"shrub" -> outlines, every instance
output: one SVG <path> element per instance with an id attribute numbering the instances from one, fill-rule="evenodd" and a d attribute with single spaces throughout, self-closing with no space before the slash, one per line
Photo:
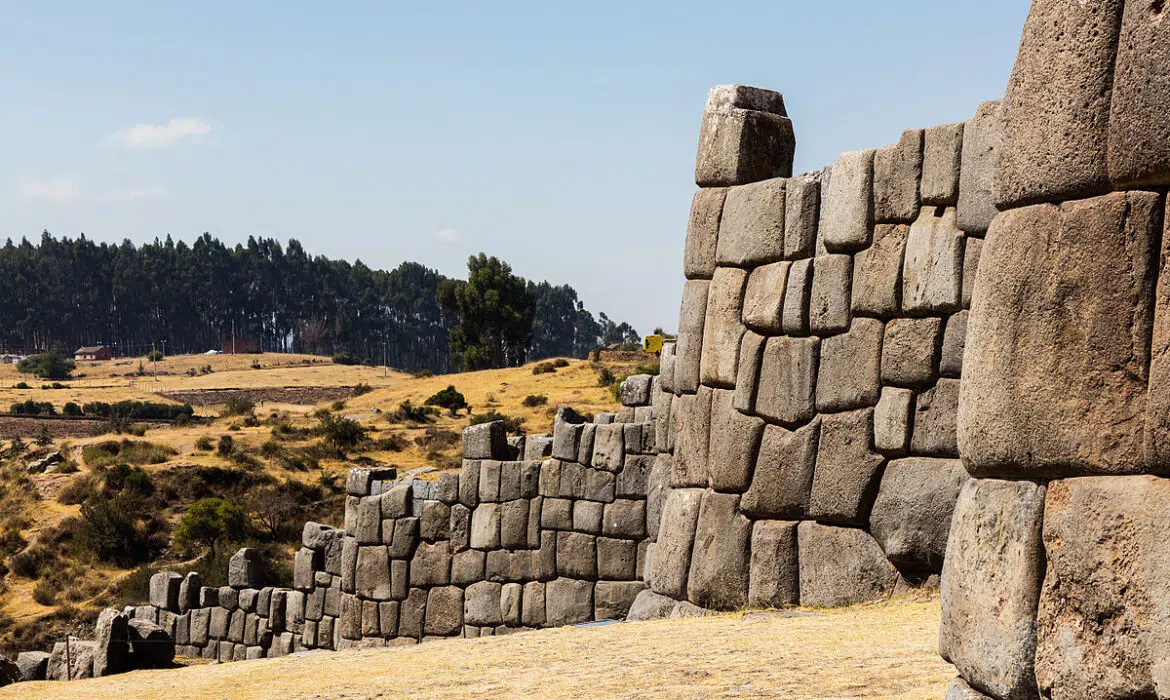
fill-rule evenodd
<path id="1" fill-rule="evenodd" d="M 607 367 L 602 367 L 598 374 L 598 385 L 603 387 L 616 385 L 617 379 L 612 371 Z"/>
<path id="2" fill-rule="evenodd" d="M 173 448 L 144 441 L 124 440 L 119 441 L 109 440 L 85 446 L 82 450 L 82 459 L 93 468 L 107 467 L 120 463 L 131 465 L 158 464 L 165 462 L 177 453 Z"/>
<path id="3" fill-rule="evenodd" d="M 59 586 L 47 579 L 45 579 L 38 582 L 34 588 L 32 597 L 38 603 L 44 606 L 52 606 L 56 601 L 57 595 L 61 592 Z"/>
<path id="4" fill-rule="evenodd" d="M 472 417 L 469 424 L 474 425 L 491 422 L 499 420 L 503 421 L 507 432 L 514 435 L 524 435 L 524 419 L 522 418 L 504 415 L 493 410 L 486 413 L 476 415 Z"/>
<path id="5" fill-rule="evenodd" d="M 188 404 L 179 405 L 157 402 L 121 401 L 113 404 L 102 402 L 87 402 L 82 407 L 82 411 L 86 416 L 105 418 L 118 418 L 126 420 L 174 420 L 189 419 L 195 414 L 192 406 Z"/>
<path id="6" fill-rule="evenodd" d="M 532 375 L 538 375 L 556 372 L 556 368 L 552 362 L 540 362 L 532 368 Z"/>
<path id="7" fill-rule="evenodd" d="M 209 436 L 201 436 L 195 440 L 195 449 L 202 451 L 211 451 L 214 447 L 213 439 Z"/>
<path id="8" fill-rule="evenodd" d="M 405 437 L 397 433 L 394 433 L 387 437 L 381 438 L 373 442 L 374 449 L 395 452 L 399 452 L 407 448 L 408 442 Z"/>
<path id="9" fill-rule="evenodd" d="M 222 417 L 251 415 L 255 407 L 255 402 L 247 397 L 237 395 L 229 398 L 220 413 Z"/>
<path id="10" fill-rule="evenodd" d="M 563 358 L 558 358 L 552 362 L 555 368 L 562 368 L 567 367 L 571 364 L 567 359 Z"/>
<path id="11" fill-rule="evenodd" d="M 71 359 L 65 359 L 56 349 L 48 352 L 30 356 L 19 362 L 16 368 L 22 373 L 31 374 L 43 379 L 67 379 L 76 367 L 75 362 Z"/>
<path id="12" fill-rule="evenodd" d="M 37 446 L 47 446 L 53 444 L 53 440 L 46 427 L 41 425 L 34 441 Z"/>
<path id="13" fill-rule="evenodd" d="M 224 435 L 219 438 L 217 449 L 217 454 L 222 457 L 229 457 L 234 451 L 234 439 L 229 435 Z"/>
<path id="14" fill-rule="evenodd" d="M 47 402 L 39 402 L 29 399 L 23 402 L 18 402 L 11 405 L 10 412 L 16 415 L 55 415 L 56 411 L 52 404 Z"/>
<path id="15" fill-rule="evenodd" d="M 345 410 L 346 406 L 346 402 L 340 400 L 332 403 L 331 406 L 331 411 L 339 412 Z"/>
<path id="16" fill-rule="evenodd" d="M 461 436 L 457 432 L 436 427 L 431 426 L 426 428 L 424 435 L 418 437 L 414 439 L 415 444 L 422 448 L 431 452 L 436 452 L 457 446 L 460 442 Z"/>
<path id="17" fill-rule="evenodd" d="M 453 385 L 450 385 L 446 388 L 436 393 L 427 399 L 424 403 L 429 406 L 435 406 L 448 409 L 452 416 L 457 416 L 460 409 L 470 411 L 470 407 L 465 400 L 464 395 L 457 391 Z"/>
<path id="18" fill-rule="evenodd" d="M 143 563 L 152 559 L 165 545 L 166 522 L 157 515 L 157 509 L 149 507 L 136 495 L 123 491 L 109 498 L 99 497 L 92 498 L 82 505 L 80 520 L 67 524 L 75 529 L 79 545 L 92 552 L 101 560 L 127 567 Z"/>
<path id="19" fill-rule="evenodd" d="M 636 367 L 633 374 L 637 375 L 642 374 L 646 374 L 655 376 L 659 375 L 660 369 L 660 364 L 657 362 L 650 362 L 652 363 L 643 364 Z"/>
<path id="20" fill-rule="evenodd" d="M 67 416 L 81 416 L 83 413 L 81 406 L 75 402 L 70 401 L 64 404 L 62 409 L 62 413 Z"/>
<path id="21" fill-rule="evenodd" d="M 104 484 L 107 491 L 112 492 L 126 492 L 147 498 L 155 493 L 155 486 L 150 475 L 140 468 L 121 463 L 106 471 L 104 475 Z"/>
<path id="22" fill-rule="evenodd" d="M 31 389 L 30 385 L 27 382 L 21 381 L 14 386 L 15 389 L 21 389 L 26 390 Z"/>
<path id="23" fill-rule="evenodd" d="M 354 420 L 346 418 L 337 418 L 329 414 L 321 417 L 321 424 L 318 428 L 318 432 L 322 435 L 327 446 L 338 452 L 343 452 L 347 449 L 353 448 L 365 438 L 366 430 L 361 424 Z"/>
<path id="24" fill-rule="evenodd" d="M 353 389 L 353 396 L 358 397 L 369 393 L 373 391 L 373 387 L 368 384 L 364 383 L 358 383 Z"/>
<path id="25" fill-rule="evenodd" d="M 274 458 L 283 452 L 283 448 L 279 443 L 271 439 L 266 441 L 261 445 L 260 450 L 261 455 L 268 458 Z"/>
<path id="26" fill-rule="evenodd" d="M 175 544 L 182 550 L 189 552 L 196 546 L 205 546 L 214 555 L 217 544 L 226 539 L 233 539 L 241 535 L 244 529 L 245 515 L 243 507 L 219 498 L 205 498 L 194 503 L 181 519 L 175 531 Z"/>
<path id="27" fill-rule="evenodd" d="M 548 403 L 548 397 L 545 395 L 528 395 L 522 400 L 522 405 L 529 408 L 533 408 L 545 405 Z"/>
<path id="28" fill-rule="evenodd" d="M 58 492 L 57 499 L 59 503 L 66 505 L 78 505 L 97 494 L 96 480 L 89 475 L 71 480 Z"/>
<path id="29" fill-rule="evenodd" d="M 333 364 L 345 365 L 349 366 L 361 364 L 361 359 L 350 353 L 345 351 L 336 353 L 332 357 Z"/>
<path id="30" fill-rule="evenodd" d="M 434 373 L 430 370 L 425 369 L 412 373 L 412 378 L 417 379 L 423 379 L 433 377 Z"/>
<path id="31" fill-rule="evenodd" d="M 157 362 L 163 360 L 164 356 L 162 352 L 156 349 L 152 349 L 146 356 L 146 360 L 152 362 Z"/>
<path id="32" fill-rule="evenodd" d="M 388 417 L 391 422 L 407 422 L 428 423 L 432 421 L 432 416 L 438 416 L 439 410 L 433 407 L 416 407 L 408 400 L 401 402 L 396 412 L 390 413 Z"/>

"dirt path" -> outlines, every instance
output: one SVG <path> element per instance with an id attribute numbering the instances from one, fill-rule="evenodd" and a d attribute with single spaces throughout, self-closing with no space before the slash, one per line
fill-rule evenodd
<path id="1" fill-rule="evenodd" d="M 938 601 L 889 602 L 798 617 L 757 614 L 540 631 L 504 637 L 435 642 L 408 648 L 332 653 L 161 671 L 144 671 L 88 682 L 19 684 L 0 691 L 0 698 L 117 700 L 258 699 L 302 700 L 395 698 L 430 699 L 496 698 L 627 699 L 669 698 L 673 700 L 745 698 L 895 698 L 907 700 L 940 700 L 954 672 L 937 654 Z"/>

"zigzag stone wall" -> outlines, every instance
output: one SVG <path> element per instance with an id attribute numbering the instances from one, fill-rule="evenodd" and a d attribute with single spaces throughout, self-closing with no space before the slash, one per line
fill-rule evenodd
<path id="1" fill-rule="evenodd" d="M 715 609 L 785 605 L 832 606 L 885 597 L 904 581 L 917 582 L 941 571 L 954 503 L 968 475 L 960 464 L 955 425 L 972 287 L 987 227 L 993 215 L 989 179 L 1001 137 L 998 103 L 983 104 L 972 121 L 904 132 L 896 145 L 846 154 L 825 170 L 790 178 L 794 134 L 779 93 L 737 85 L 712 89 L 704 116 L 696 173 L 697 184 L 686 239 L 678 341 L 664 351 L 656 414 L 665 503 L 648 579 L 653 593 Z M 770 167 L 735 168 L 746 161 Z"/>

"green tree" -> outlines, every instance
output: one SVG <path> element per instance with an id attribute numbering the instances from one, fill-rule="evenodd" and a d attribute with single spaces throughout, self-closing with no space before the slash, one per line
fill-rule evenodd
<path id="1" fill-rule="evenodd" d="M 522 365 L 525 361 L 532 334 L 535 304 L 524 279 L 514 275 L 506 262 L 481 253 L 468 259 L 468 280 L 446 280 L 439 286 L 438 299 L 443 308 L 457 317 L 457 325 L 450 330 L 449 345 L 455 363 L 466 371 Z"/>
<path id="2" fill-rule="evenodd" d="M 194 503 L 181 519 L 175 531 L 175 545 L 184 551 L 191 551 L 195 546 L 204 545 L 214 557 L 217 545 L 222 541 L 236 539 L 242 535 L 245 522 L 245 511 L 243 507 L 219 498 L 204 498 Z"/>
<path id="3" fill-rule="evenodd" d="M 466 401 L 464 395 L 456 389 L 453 385 L 449 385 L 447 388 L 437 392 L 426 400 L 424 405 L 435 406 L 448 409 L 452 416 L 458 415 L 458 411 L 466 409 L 470 412 L 470 406 Z"/>
<path id="4" fill-rule="evenodd" d="M 69 378 L 75 367 L 75 362 L 71 359 L 64 358 L 58 350 L 54 349 L 47 352 L 30 356 L 20 361 L 17 366 L 18 371 L 25 373 L 30 373 L 40 378 L 57 380 Z"/>

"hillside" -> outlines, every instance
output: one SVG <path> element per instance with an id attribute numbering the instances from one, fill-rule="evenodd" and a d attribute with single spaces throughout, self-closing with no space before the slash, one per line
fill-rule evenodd
<path id="1" fill-rule="evenodd" d="M 149 575 L 163 566 L 203 570 L 211 586 L 224 575 L 224 561 L 174 547 L 173 527 L 198 498 L 219 497 L 244 507 L 249 525 L 239 539 L 264 549 L 276 580 L 286 579 L 300 524 L 309 519 L 340 525 L 345 474 L 355 463 L 393 465 L 404 471 L 425 466 L 458 467 L 460 431 L 470 423 L 469 413 L 428 415 L 402 411 L 405 401 L 417 409 L 434 393 L 454 385 L 477 415 L 492 411 L 521 420 L 524 433 L 550 432 L 556 407 L 568 404 L 590 413 L 618 408 L 610 387 L 601 385 L 598 376 L 606 371 L 619 378 L 634 371 L 634 365 L 569 361 L 552 372 L 533 374 L 533 366 L 441 376 L 414 376 L 381 368 L 336 365 L 324 358 L 301 355 L 176 356 L 152 364 L 136 358 L 83 364 L 59 389 L 20 374 L 13 365 L 0 365 L 0 408 L 27 401 L 51 403 L 59 414 L 66 403 L 113 402 L 126 400 L 195 403 L 195 419 L 172 424 L 141 421 L 121 427 L 127 434 L 112 434 L 104 421 L 0 417 L 0 556 L 0 649 L 43 648 L 66 629 L 82 629 L 102 606 L 141 602 Z M 97 527 L 122 527 L 132 543 L 105 557 L 89 546 Z M 339 448 L 322 431 L 327 422 L 344 425 L 346 418 L 360 424 L 365 436 Z M 50 473 L 26 474 L 30 461 L 61 450 L 66 468 Z M 238 415 L 223 415 L 228 398 L 236 399 Z M 99 505 L 81 518 L 84 503 Z M 43 432 L 43 446 L 31 438 Z M 120 522 L 117 510 L 131 511 Z"/>
<path id="2" fill-rule="evenodd" d="M 590 627 L 557 628 L 501 637 L 441 640 L 413 647 L 347 652 L 334 652 L 162 671 L 140 671 L 94 680 L 22 684 L 0 690 L 0 696 L 44 700 L 84 697 L 92 700 L 230 698 L 237 700 L 347 698 L 351 700 L 391 697 L 435 700 L 463 698 L 678 698 L 896 698 L 906 700 L 935 700 L 942 697 L 955 671 L 937 656 L 938 600 L 903 600 L 828 611 L 765 612 Z"/>

